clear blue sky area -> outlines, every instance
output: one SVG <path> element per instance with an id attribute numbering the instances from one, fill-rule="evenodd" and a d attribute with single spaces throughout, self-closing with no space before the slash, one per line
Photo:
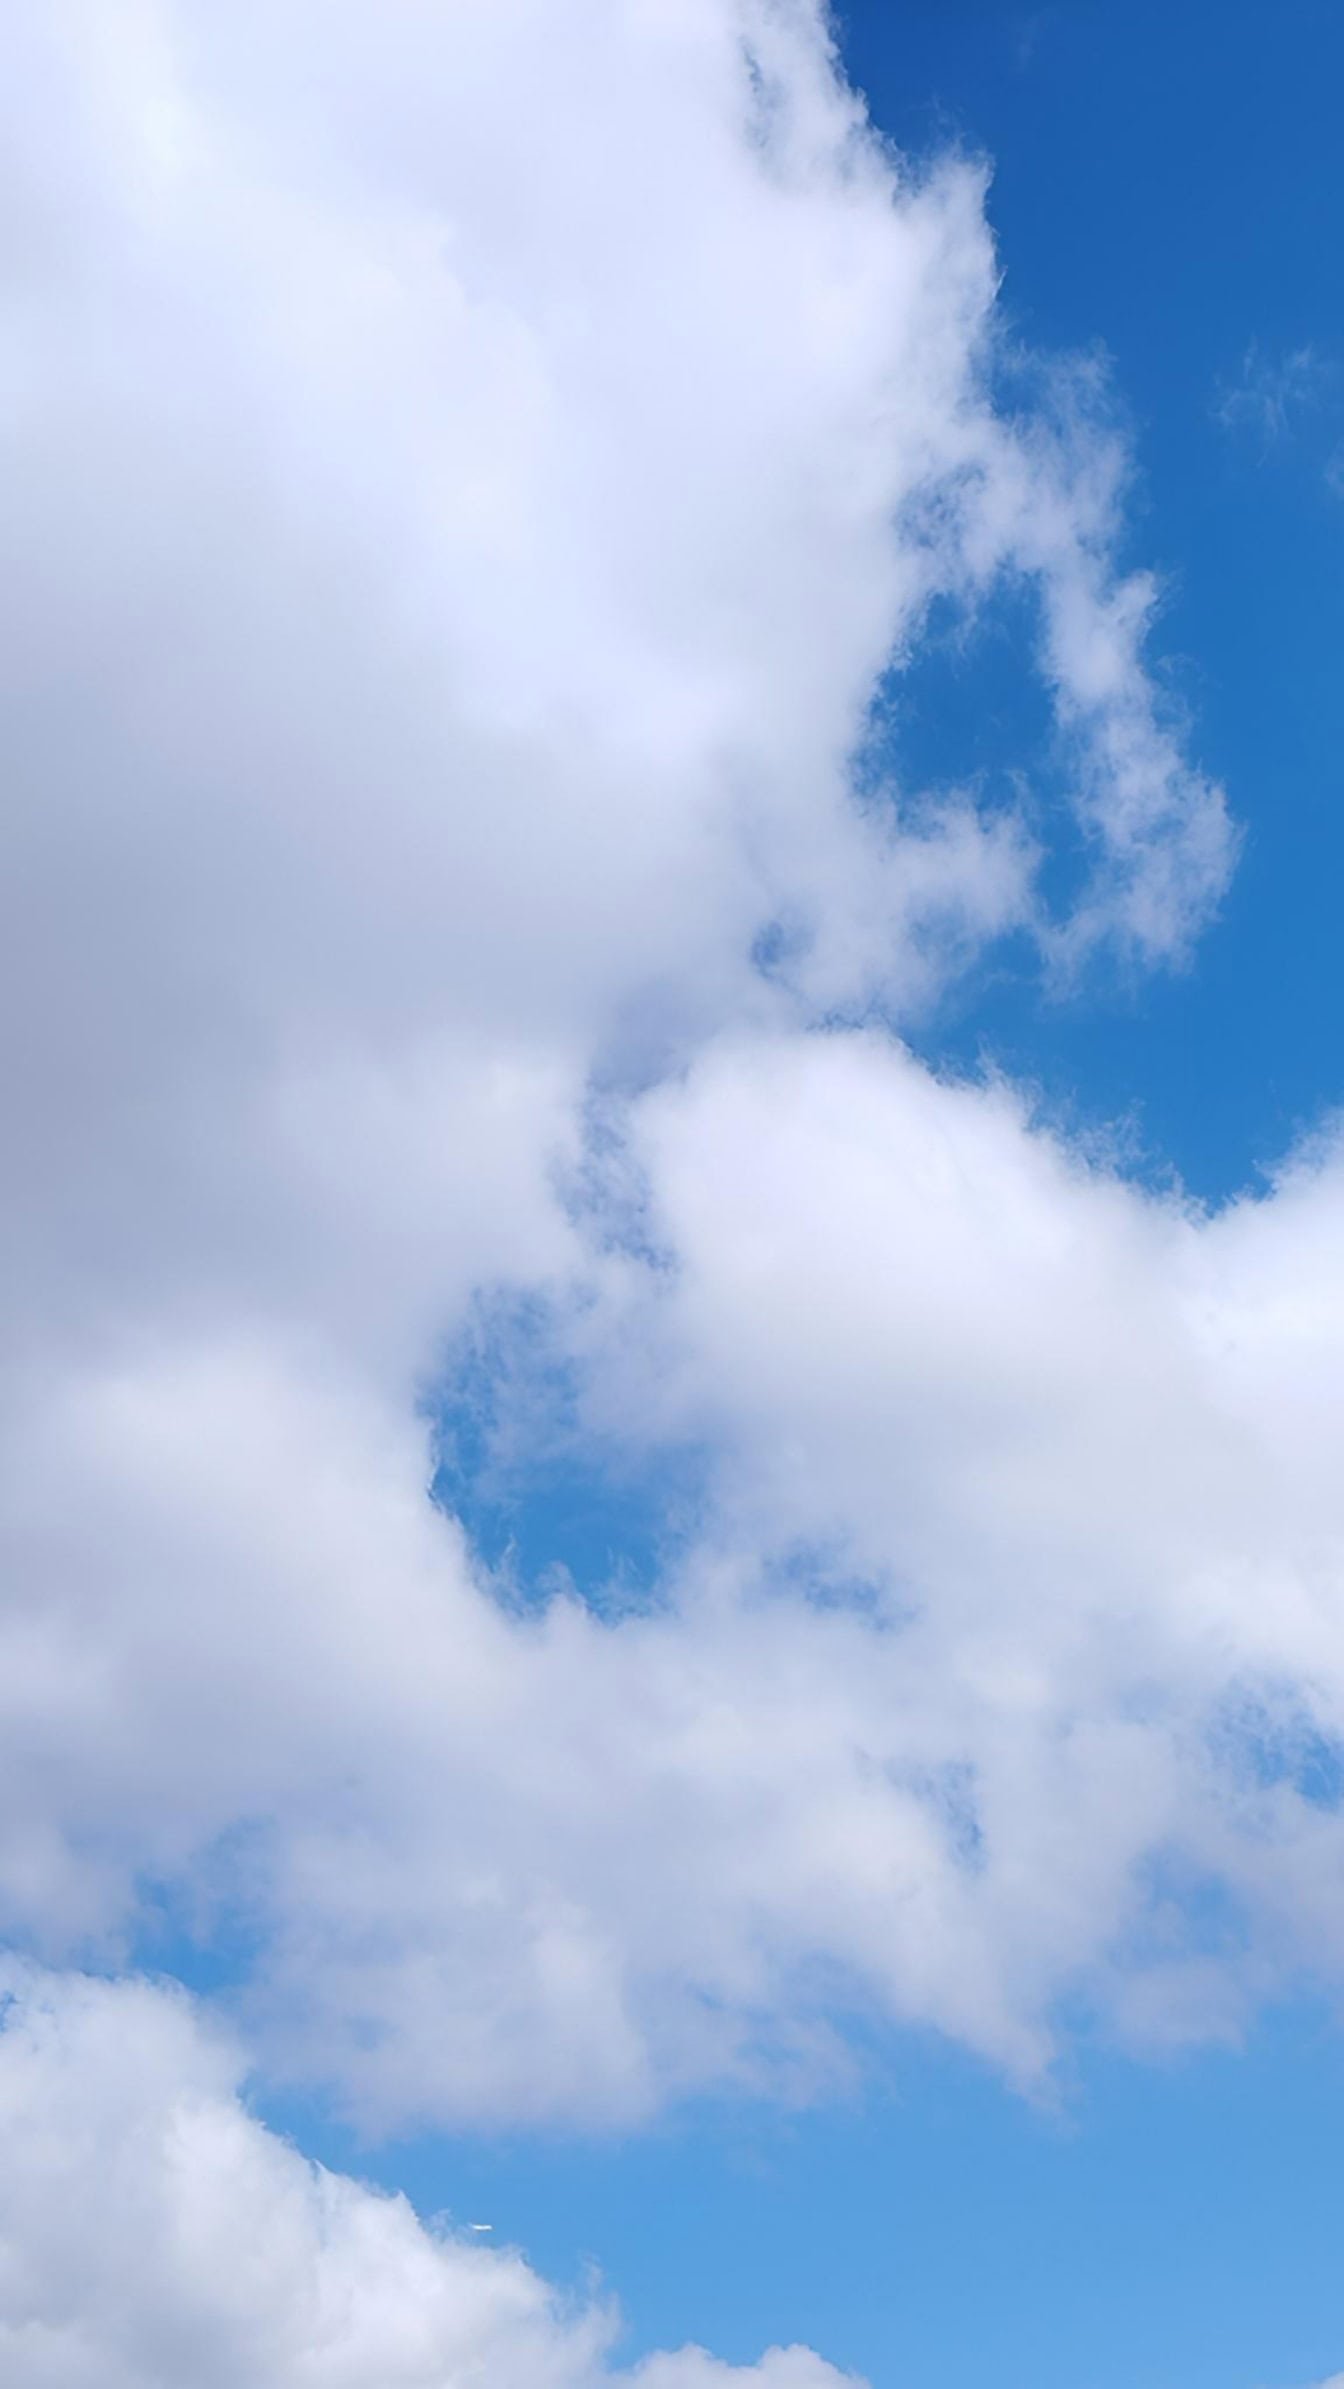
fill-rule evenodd
<path id="1" fill-rule="evenodd" d="M 1095 978 L 1083 1001 L 1043 1007 L 1033 981 L 1002 972 L 931 1033 L 932 1048 L 966 1059 L 987 1051 L 1090 1119 L 1132 1118 L 1152 1162 L 1174 1164 L 1191 1190 L 1213 1200 L 1247 1183 L 1344 1094 L 1337 917 L 1344 850 L 1344 486 L 1328 478 L 1344 437 L 1344 175 L 1339 171 L 1344 12 L 1319 0 L 1250 5 L 1070 0 L 1032 10 L 960 0 L 913 0 L 910 6 L 853 6 L 842 19 L 847 59 L 881 126 L 918 153 L 952 138 L 993 160 L 991 213 L 1001 247 L 1005 300 L 1022 338 L 1035 347 L 1103 350 L 1136 447 L 1132 557 L 1162 573 L 1167 595 L 1154 640 L 1205 767 L 1226 782 L 1246 835 L 1242 864 L 1224 913 L 1185 975 L 1125 991 Z M 996 696 L 992 639 L 910 705 L 912 757 L 936 773 L 961 718 L 985 726 Z"/>
<path id="2" fill-rule="evenodd" d="M 879 124 L 916 152 L 956 140 L 994 160 L 992 206 L 1013 322 L 1032 346 L 1105 350 L 1136 451 L 1132 555 L 1167 581 L 1155 645 L 1204 767 L 1226 781 L 1246 842 L 1232 897 L 1186 973 L 1127 987 L 1101 971 L 1066 1005 L 1006 957 L 923 1031 L 926 1049 L 954 1063 L 991 1056 L 1079 1121 L 1133 1121 L 1146 1164 L 1215 1201 L 1248 1182 L 1344 1095 L 1339 915 L 1344 859 L 1344 324 L 1339 283 L 1344 244 L 1344 8 L 1317 0 L 1087 0 L 1029 9 L 955 0 L 848 9 L 844 50 Z M 890 2389 L 1293 2389 L 1344 2367 L 1344 2044 L 1327 2017 L 1297 2011 L 1268 2020 L 1248 2048 L 1146 2066 L 1105 2051 L 1075 2053 L 1055 2112 L 1034 2108 L 969 2062 L 922 2040 L 883 2049 L 874 2088 L 849 2109 L 792 2118 L 715 2107 L 623 2144 L 525 2140 L 362 2152 L 316 2115 L 285 2114 L 308 2145 L 408 2186 L 424 2206 L 482 2217 L 564 2279 L 592 2258 L 622 2293 L 635 2349 L 695 2339 L 745 2361 L 771 2338 L 801 2338 Z M 958 654 L 935 656 L 896 697 L 894 752 L 916 778 L 1007 764 L 1018 731 L 1001 654 L 1007 621 Z M 579 1575 L 643 1568 L 664 1489 L 566 1482 L 561 1474 L 472 1519 L 495 1557 L 514 1536 L 527 1575 L 560 1558 Z"/>
<path id="3" fill-rule="evenodd" d="M 1339 2253 L 1344 2215 L 1344 2042 L 1324 2018 L 1295 2010 L 1265 2023 L 1251 2046 L 1154 2066 L 1097 2054 L 1073 2064 L 1053 2106 L 1035 2106 L 1011 2094 L 967 2059 L 919 2039 L 885 2051 L 881 2087 L 843 2109 L 796 2117 L 718 2106 L 617 2144 L 526 2138 L 368 2150 L 311 2111 L 279 2113 L 312 2152 L 408 2191 L 425 2212 L 448 2206 L 456 2220 L 489 2219 L 555 2279 L 581 2281 L 590 2262 L 620 2287 L 632 2353 L 693 2338 L 745 2364 L 771 2339 L 808 2341 L 883 2389 L 1304 2389 L 1337 2370 L 1344 2326 Z"/>

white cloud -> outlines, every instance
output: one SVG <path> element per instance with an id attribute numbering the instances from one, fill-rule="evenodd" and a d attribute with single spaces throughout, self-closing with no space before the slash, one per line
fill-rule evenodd
<path id="1" fill-rule="evenodd" d="M 1301 417 L 1317 409 L 1328 392 L 1335 370 L 1327 357 L 1310 341 L 1277 357 L 1268 354 L 1253 340 L 1244 355 L 1237 377 L 1222 388 L 1215 411 L 1219 421 L 1228 433 L 1256 433 L 1266 451 L 1296 430 Z"/>
<path id="2" fill-rule="evenodd" d="M 0 2359 L 8 2389 L 238 2389 L 464 2389 L 487 2381 L 497 2389 L 842 2389 L 840 2374 L 805 2349 L 771 2350 L 756 2367 L 722 2366 L 695 2349 L 655 2357 L 631 2371 L 608 2365 L 618 2320 L 610 2308 L 561 2298 L 514 2252 L 481 2249 L 459 2232 L 427 2230 L 406 2203 L 312 2164 L 255 2120 L 240 2099 L 238 2054 L 203 2028 L 185 2000 L 136 1981 L 110 1983 L 10 1970 L 0 2040 L 0 2108 L 7 2156 L 0 2186 Z"/>
<path id="3" fill-rule="evenodd" d="M 522 1620 L 496 1604 L 452 1529 L 424 1504 L 424 1442 L 396 1412 L 264 1345 L 149 1356 L 31 1418 L 13 1448 L 8 1515 L 36 1518 L 40 1573 L 6 1624 L 0 1879 L 10 1911 L 56 1950 L 133 1914 L 137 1873 L 242 1907 L 262 1952 L 246 2010 L 272 2068 L 334 2082 L 366 2119 L 637 2116 L 684 2089 L 722 2081 L 814 2092 L 844 2060 L 828 2026 L 849 2008 L 941 2027 L 1025 2076 L 1049 2059 L 1060 2003 L 1082 2004 L 1141 2041 L 1234 2033 L 1255 2000 L 1300 1978 L 1339 1980 L 1344 1660 L 1337 1585 L 1344 1526 L 1334 1448 L 1344 1344 L 1344 1201 L 1335 1146 L 1215 1218 L 1128 1187 L 1033 1124 L 1009 1090 L 946 1086 L 877 1037 L 735 1037 L 635 1105 L 629 1134 L 653 1191 L 644 1226 L 673 1263 L 605 1258 L 563 1336 L 584 1365 L 590 1449 L 710 1451 L 712 1491 L 700 1536 L 652 1611 L 606 1624 L 569 1601 Z"/>
<path id="4" fill-rule="evenodd" d="M 1249 1673 L 1334 1716 L 1320 1347 L 1294 1344 L 1299 1255 L 1334 1233 L 1330 1172 L 1207 1232 L 1083 1171 L 994 1097 L 940 1090 L 893 1051 L 802 1032 L 822 1011 L 911 1004 L 1001 927 L 1029 923 L 1057 968 L 1107 936 L 1152 959 L 1181 952 L 1223 885 L 1230 847 L 1221 798 L 1182 758 L 1141 660 L 1151 587 L 1114 563 L 1124 461 L 1077 374 L 1036 407 L 996 405 L 995 271 L 980 173 L 955 160 L 916 178 L 869 139 L 812 8 L 729 3 L 193 6 L 59 4 L 5 25 L 8 506 L 0 546 L 11 631 L 0 664 L 12 759 L 4 926 L 6 1186 L 0 1895 L 8 1928 L 56 1954 L 132 1933 L 147 1884 L 242 1916 L 261 1949 L 253 2012 L 271 2062 L 329 2073 L 373 2115 L 637 2115 L 691 2083 L 818 2078 L 830 1996 L 941 2023 L 1022 2066 L 1036 2059 L 1055 1997 L 1079 1983 L 1174 2014 L 1193 1974 L 1117 1945 L 1152 1922 L 1142 1869 L 1172 1849 L 1288 1915 L 1305 1954 L 1330 1954 L 1310 1863 L 1334 1821 L 1283 1791 L 1217 1797 L 1201 1737 Z M 662 1611 L 609 1629 L 573 1606 L 510 1621 L 424 1496 L 428 1438 L 415 1405 L 476 1290 L 505 1281 L 566 1302 L 596 1423 L 715 1442 L 717 1511 Z M 903 814 L 853 802 L 848 765 L 880 673 L 912 652 L 932 597 L 983 604 L 1007 576 L 1038 590 L 1041 653 L 1095 874 L 1069 920 L 1043 918 L 1026 830 L 948 798 Z M 631 1128 L 680 1271 L 664 1295 L 593 1251 L 572 1188 L 591 1085 L 664 1079 Z M 919 1610 L 908 1632 L 757 1585 L 796 1539 L 823 1539 Z M 1208 1336 L 1240 1334 L 1248 1315 L 1279 1400 L 1211 1392 Z M 1265 1953 L 1255 1937 L 1206 1994 L 1232 2010 Z M 749 956 L 776 922 L 792 972 L 767 985 Z M 755 1194 L 789 1199 L 762 1246 Z"/>
<path id="5" fill-rule="evenodd" d="M 1275 357 L 1254 340 L 1247 349 L 1238 376 L 1221 388 L 1214 414 L 1229 436 L 1256 439 L 1263 463 L 1273 451 L 1306 443 L 1308 454 L 1313 455 L 1327 490 L 1337 497 L 1344 488 L 1344 449 L 1338 438 L 1340 376 L 1339 361 L 1311 341 Z"/>
<path id="6" fill-rule="evenodd" d="M 16 790 L 7 867 L 7 1116 L 22 1123 L 23 1278 L 38 1298 L 138 1306 L 171 1293 L 345 1315 L 352 1271 L 391 1272 L 379 1327 L 402 1359 L 474 1274 L 554 1256 L 543 1169 L 594 1053 L 646 1059 L 761 1000 L 748 958 L 755 931 L 780 917 L 811 946 L 797 968 L 807 1004 L 911 999 L 970 944 L 1033 913 L 1023 838 L 953 801 L 902 837 L 850 804 L 844 767 L 878 674 L 940 588 L 973 601 L 1007 571 L 1040 581 L 1046 654 L 1100 875 L 1069 937 L 1116 933 L 1146 953 L 1182 947 L 1221 889 L 1229 852 L 1221 805 L 1161 730 L 1138 657 L 1146 585 L 1118 583 L 1109 556 L 1119 460 L 1084 408 L 1062 426 L 993 413 L 994 269 L 978 173 L 958 164 L 900 179 L 865 135 L 808 6 L 455 10 L 158 5 L 118 13 L 65 0 L 11 26 L 8 434 L 14 487 L 0 558 L 15 618 L 2 669 Z"/>

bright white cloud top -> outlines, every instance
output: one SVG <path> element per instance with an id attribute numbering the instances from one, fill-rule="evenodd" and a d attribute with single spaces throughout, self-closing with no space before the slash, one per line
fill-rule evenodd
<path id="1" fill-rule="evenodd" d="M 883 1031 L 1009 927 L 1065 973 L 1103 941 L 1146 963 L 1181 957 L 1225 887 L 1233 844 L 1222 799 L 1187 759 L 1143 660 L 1153 586 L 1115 563 L 1125 459 L 1085 374 L 1020 374 L 999 333 L 981 173 L 955 158 L 917 176 L 879 147 L 805 0 L 103 6 L 58 0 L 6 24 L 4 698 L 12 728 L 5 884 L 6 1315 L 0 1890 L 8 1935 L 57 1967 L 127 1954 L 148 1892 L 245 1923 L 257 1958 L 241 2011 L 268 2067 L 317 2078 L 369 2121 L 637 2118 L 702 2085 L 815 2086 L 842 2062 L 846 2010 L 935 2024 L 1027 2075 L 1047 2061 L 1064 1996 L 1146 2036 L 1221 2032 L 1295 1968 L 1340 1976 L 1344 1828 L 1319 1783 L 1344 1724 L 1339 1418 L 1344 1187 L 1333 1147 L 1216 1219 L 1137 1190 L 1062 1141 L 1007 1090 L 940 1084 Z M 555 2382 L 604 2380 L 601 2322 L 563 2315 L 516 2259 L 426 2235 L 405 2209 L 315 2174 L 243 2113 L 210 2034 L 162 1994 L 49 1979 L 0 2038 L 13 2149 L 4 2254 L 16 2384 Z M 531 1297 L 577 1381 L 592 1451 L 705 1455 L 705 1513 L 656 1604 L 613 1622 L 568 1599 L 521 1619 L 429 1499 L 426 1400 L 472 1304 L 505 1289 Z M 881 676 L 913 652 L 935 598 L 972 608 L 1010 580 L 1029 590 L 1087 872 L 1068 913 L 1045 905 L 1037 819 L 855 775 Z M 692 2353 L 649 2364 L 644 2389 L 818 2389 L 838 2376 L 796 2352 L 740 2375 Z M 236 2252 L 225 2309 L 206 2279 L 214 2240 Z"/>

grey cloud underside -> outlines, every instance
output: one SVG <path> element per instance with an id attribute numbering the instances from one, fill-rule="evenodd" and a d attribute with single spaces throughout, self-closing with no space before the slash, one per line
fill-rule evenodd
<path id="1" fill-rule="evenodd" d="M 1338 1979 L 1339 1822 L 1326 1785 L 1341 1717 L 1337 1470 L 1342 1201 L 1332 1149 L 1214 1221 L 1133 1191 L 1058 1143 L 1003 1091 L 942 1086 L 858 1020 L 902 1017 L 1010 927 L 1066 975 L 1103 942 L 1151 963 L 1182 956 L 1226 884 L 1233 842 L 1221 796 L 1185 758 L 1143 663 L 1154 585 L 1116 570 L 1125 460 L 1077 371 L 1007 408 L 981 174 L 955 159 L 914 175 L 875 144 L 809 6 L 391 6 L 83 7 L 6 24 L 6 583 L 5 1312 L 0 1898 L 9 1932 L 55 1961 L 133 1948 L 146 1885 L 256 1950 L 245 2012 L 270 2067 L 315 2073 L 371 2119 L 634 2116 L 705 2083 L 813 2090 L 842 2065 L 847 2011 L 938 2024 L 1026 2075 L 1047 2060 L 1066 1995 L 1148 2036 L 1227 2029 L 1292 1970 Z M 606 1625 L 570 1601 L 520 1620 L 426 1494 L 431 1441 L 419 1404 L 474 1299 L 504 1284 L 545 1305 L 596 1445 L 710 1455 L 701 1529 L 649 1613 Z M 951 791 L 856 802 L 850 769 L 881 674 L 909 660 L 935 597 L 973 610 L 1010 581 L 1035 593 L 1038 651 L 1091 876 L 1067 918 L 1046 915 L 1031 824 Z M 780 967 L 751 960 L 783 922 Z"/>

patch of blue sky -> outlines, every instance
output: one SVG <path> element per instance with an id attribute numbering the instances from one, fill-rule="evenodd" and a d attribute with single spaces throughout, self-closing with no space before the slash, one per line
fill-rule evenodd
<path id="1" fill-rule="evenodd" d="M 1250 1185 L 1344 1096 L 1338 913 L 1344 862 L 1344 677 L 1337 666 L 1344 621 L 1344 512 L 1337 461 L 1344 447 L 1344 344 L 1335 265 L 1344 241 L 1344 180 L 1337 171 L 1337 103 L 1344 80 L 1344 16 L 1312 0 L 1171 8 L 1150 0 L 1070 0 L 1033 9 L 986 0 L 857 0 L 842 17 L 844 54 L 880 126 L 917 153 L 954 140 L 994 161 L 990 211 L 1000 242 L 1006 311 L 1025 343 L 1105 356 L 1136 455 L 1131 561 L 1154 565 L 1165 586 L 1152 650 L 1202 766 L 1226 783 L 1246 840 L 1233 890 L 1189 969 L 1138 981 L 1100 960 L 1066 1002 L 1048 992 L 1026 951 L 1001 951 L 916 1036 L 929 1058 L 957 1069 L 992 1063 L 1037 1085 L 1051 1108 L 1089 1125 L 1127 1124 L 1133 1166 L 1159 1176 L 1174 1168 L 1193 1193 L 1214 1201 Z M 1016 762 L 1041 773 L 1043 743 L 1016 676 L 1021 628 L 1002 613 L 964 647 L 937 639 L 914 673 L 894 723 L 915 775 L 935 782 Z"/>
<path id="2" fill-rule="evenodd" d="M 496 2244 L 520 2243 L 551 2279 L 581 2285 L 594 2266 L 621 2292 L 629 2357 L 691 2336 L 731 2360 L 750 2361 L 767 2340 L 806 2341 L 890 2389 L 1301 2389 L 1337 2370 L 1344 2326 L 1338 2255 L 1344 2211 L 1338 2152 L 1344 2132 L 1344 2045 L 1331 2018 L 1299 2006 L 1265 2018 L 1248 2046 L 1136 2059 L 1093 2046 L 1043 2098 L 1017 2097 L 976 2062 L 923 2036 L 887 2041 L 872 2050 L 868 2088 L 836 2107 L 788 2116 L 740 2103 L 706 2103 L 624 2141 L 491 2134 L 369 2148 L 318 2112 L 276 2106 L 273 2118 L 330 2161 L 407 2190 L 425 2211 L 491 2221 Z"/>
<path id="3" fill-rule="evenodd" d="M 436 1452 L 432 1497 L 460 1521 L 502 1599 L 533 1607 L 558 1593 L 576 1594 L 600 1615 L 613 1615 L 657 1597 L 703 1510 L 706 1463 L 703 1453 L 680 1447 L 647 1453 L 598 1431 L 584 1415 L 581 1373 L 561 1352 L 545 1302 L 503 1297 L 479 1308 L 471 1331 L 452 1356 L 431 1406 Z"/>
<path id="4" fill-rule="evenodd" d="M 93 1973 L 117 1973 L 126 1968 L 180 1984 L 193 1995 L 225 2007 L 255 1979 L 268 1937 L 256 1914 L 255 1882 L 266 1871 L 266 1827 L 244 1824 L 219 1835 L 189 1878 L 142 1878 L 137 1885 L 134 1929 L 128 1948 L 96 1944 L 82 1956 Z"/>
<path id="5" fill-rule="evenodd" d="M 1293 1697 L 1279 1701 L 1264 1693 L 1227 1708 L 1214 1729 L 1213 1744 L 1216 1757 L 1234 1774 L 1257 1791 L 1284 1790 L 1316 1808 L 1334 1812 L 1344 1803 L 1344 1747 L 1337 1738 L 1322 1731 Z"/>

